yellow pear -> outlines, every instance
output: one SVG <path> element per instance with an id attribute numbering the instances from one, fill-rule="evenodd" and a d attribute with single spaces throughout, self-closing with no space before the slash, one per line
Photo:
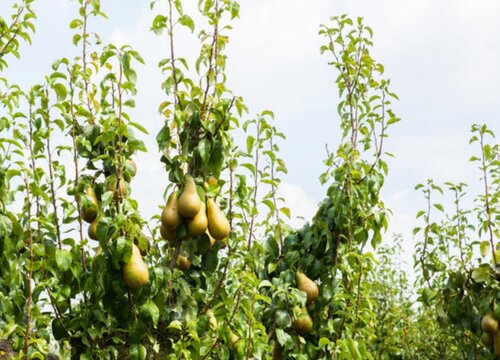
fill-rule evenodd
<path id="1" fill-rule="evenodd" d="M 493 334 L 494 342 L 494 351 L 496 356 L 500 356 L 500 332 L 497 331 L 497 332 Z"/>
<path id="2" fill-rule="evenodd" d="M 177 206 L 179 214 L 186 218 L 192 218 L 200 211 L 202 203 L 198 194 L 194 180 L 191 175 L 187 175 L 183 192 L 179 197 Z"/>
<path id="3" fill-rule="evenodd" d="M 176 230 L 171 230 L 167 228 L 162 224 L 160 224 L 160 234 L 163 239 L 170 241 L 174 241 L 177 239 L 177 235 Z"/>
<path id="4" fill-rule="evenodd" d="M 319 291 L 317 286 L 315 282 L 308 278 L 305 274 L 300 271 L 296 271 L 296 276 L 297 286 L 299 290 L 306 292 L 307 296 L 307 301 L 306 301 L 308 304 L 315 300 L 318 296 L 319 295 Z"/>
<path id="5" fill-rule="evenodd" d="M 313 326 L 313 322 L 306 309 L 302 307 L 302 309 L 295 305 L 294 312 L 296 315 L 296 317 L 292 325 L 295 331 L 300 335 L 305 335 L 309 334 L 312 330 Z"/>
<path id="6" fill-rule="evenodd" d="M 88 231 L 88 235 L 90 239 L 94 240 L 98 240 L 97 235 L 97 225 L 99 220 L 97 217 L 89 226 Z"/>
<path id="7" fill-rule="evenodd" d="M 216 241 L 210 234 L 211 233 L 207 232 L 206 233 L 209 239 L 209 244 L 210 242 L 209 247 L 210 249 L 215 245 Z"/>
<path id="8" fill-rule="evenodd" d="M 177 266 L 180 270 L 185 271 L 189 270 L 191 263 L 187 257 L 182 255 L 178 255 L 176 263 L 177 263 Z"/>
<path id="9" fill-rule="evenodd" d="M 218 206 L 213 199 L 208 198 L 207 202 L 207 206 L 208 228 L 210 233 L 213 238 L 217 240 L 221 240 L 228 236 L 230 232 L 230 226 L 229 222 L 221 211 Z"/>
<path id="10" fill-rule="evenodd" d="M 139 249 L 134 243 L 132 246 L 132 253 L 130 259 L 123 266 L 123 277 L 125 282 L 129 287 L 135 289 L 144 286 L 149 280 L 149 274 L 148 269 L 142 258 Z"/>
<path id="11" fill-rule="evenodd" d="M 207 230 L 208 222 L 205 205 L 202 203 L 200 211 L 190 220 L 188 222 L 188 234 L 191 236 L 196 236 L 204 234 Z"/>
<path id="12" fill-rule="evenodd" d="M 210 176 L 207 180 L 208 185 L 213 186 L 217 185 L 218 183 L 218 181 L 216 177 L 212 175 L 213 176 Z"/>
<path id="13" fill-rule="evenodd" d="M 89 186 L 86 190 L 86 194 L 87 199 L 83 199 L 82 216 L 83 220 L 89 223 L 93 222 L 96 218 L 98 214 L 99 204 L 97 197 L 93 188 Z"/>
<path id="14" fill-rule="evenodd" d="M 118 179 L 118 184 L 116 183 L 116 179 L 113 178 L 108 184 L 108 190 L 113 191 L 115 195 L 115 198 L 122 199 L 123 199 L 128 195 L 128 191 L 127 187 L 126 182 L 123 178 Z"/>
<path id="15" fill-rule="evenodd" d="M 178 192 L 174 191 L 169 197 L 167 203 L 162 212 L 161 217 L 161 221 L 164 226 L 169 229 L 174 230 L 178 228 L 182 220 L 179 214 L 178 209 Z"/>
<path id="16" fill-rule="evenodd" d="M 495 319 L 491 313 L 488 313 L 482 318 L 481 323 L 481 327 L 484 332 L 492 334 L 498 332 L 499 328 L 499 324 L 497 320 Z"/>

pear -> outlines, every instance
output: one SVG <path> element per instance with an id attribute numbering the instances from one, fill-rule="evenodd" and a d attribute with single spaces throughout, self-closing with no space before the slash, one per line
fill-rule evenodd
<path id="1" fill-rule="evenodd" d="M 178 209 L 178 192 L 174 191 L 169 197 L 167 203 L 162 212 L 161 217 L 161 221 L 164 226 L 169 229 L 174 230 L 178 228 L 182 220 L 179 214 Z"/>
<path id="2" fill-rule="evenodd" d="M 300 308 L 297 306 L 295 306 L 294 311 L 296 315 L 296 317 L 292 325 L 294 329 L 298 334 L 303 336 L 308 334 L 312 331 L 313 325 L 313 324 L 312 320 L 307 311 L 305 308 Z"/>
<path id="3" fill-rule="evenodd" d="M 297 286 L 299 290 L 306 292 L 307 296 L 307 304 L 311 303 L 312 302 L 318 297 L 319 293 L 318 287 L 317 286 L 315 282 L 310 279 L 303 273 L 297 270 L 296 275 Z"/>
<path id="4" fill-rule="evenodd" d="M 218 181 L 216 177 L 212 175 L 213 176 L 210 176 L 207 180 L 207 184 L 210 186 L 214 186 L 218 184 Z"/>
<path id="5" fill-rule="evenodd" d="M 207 230 L 208 225 L 208 221 L 206 213 L 206 209 L 204 203 L 202 203 L 200 211 L 190 220 L 189 219 L 187 227 L 188 229 L 188 234 L 191 236 L 196 236 L 204 234 Z"/>
<path id="6" fill-rule="evenodd" d="M 488 313 L 482 318 L 481 323 L 481 327 L 484 332 L 492 334 L 498 332 L 499 328 L 499 324 L 497 320 L 495 319 L 491 313 Z"/>
<path id="7" fill-rule="evenodd" d="M 171 230 L 167 228 L 162 224 L 160 224 L 160 234 L 163 239 L 170 241 L 175 241 L 177 237 L 177 235 L 176 230 Z"/>
<path id="8" fill-rule="evenodd" d="M 83 200 L 82 215 L 83 220 L 88 223 L 92 223 L 96 218 L 98 214 L 99 204 L 97 197 L 93 188 L 89 186 L 86 190 L 86 199 Z"/>
<path id="9" fill-rule="evenodd" d="M 191 263 L 187 257 L 182 255 L 178 255 L 176 263 L 177 263 L 177 266 L 180 270 L 185 271 L 189 270 Z"/>
<path id="10" fill-rule="evenodd" d="M 209 247 L 210 249 L 215 245 L 216 241 L 210 234 L 211 233 L 207 232 L 206 233 L 209 239 Z"/>
<path id="11" fill-rule="evenodd" d="M 221 240 L 228 236 L 230 232 L 230 225 L 228 221 L 214 200 L 209 198 L 207 201 L 207 206 L 208 228 L 210 233 L 213 238 L 217 240 Z"/>
<path id="12" fill-rule="evenodd" d="M 497 331 L 497 332 L 493 334 L 494 342 L 494 351 L 496 356 L 500 356 L 500 332 Z"/>
<path id="13" fill-rule="evenodd" d="M 122 200 L 123 199 L 128 195 L 128 192 L 126 183 L 124 179 L 120 177 L 120 178 L 117 185 L 116 180 L 114 177 L 108 184 L 108 190 L 113 191 L 115 195 L 115 198 Z"/>
<path id="14" fill-rule="evenodd" d="M 98 240 L 97 235 L 97 225 L 99 220 L 97 217 L 90 225 L 88 229 L 88 235 L 90 239 L 94 240 Z"/>
<path id="15" fill-rule="evenodd" d="M 187 175 L 186 178 L 184 189 L 178 200 L 178 206 L 177 204 L 179 214 L 186 218 L 192 218 L 200 211 L 202 203 L 198 194 L 194 180 L 191 175 Z"/>
<path id="16" fill-rule="evenodd" d="M 137 166 L 136 162 L 132 159 L 130 159 L 126 161 L 126 166 L 130 168 L 130 175 L 134 178 L 137 173 Z"/>
<path id="17" fill-rule="evenodd" d="M 142 258 L 139 249 L 134 243 L 132 246 L 132 253 L 130 259 L 123 266 L 123 277 L 125 282 L 129 287 L 134 289 L 139 288 L 145 285 L 149 280 L 149 274 L 148 269 Z"/>
<path id="18" fill-rule="evenodd" d="M 481 343 L 486 347 L 490 347 L 494 345 L 494 337 L 492 334 L 486 333 L 483 332 L 481 338 Z"/>

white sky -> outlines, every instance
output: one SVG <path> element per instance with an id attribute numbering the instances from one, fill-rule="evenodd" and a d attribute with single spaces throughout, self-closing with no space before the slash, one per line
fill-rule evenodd
<path id="1" fill-rule="evenodd" d="M 373 55 L 380 62 L 384 64 L 393 89 L 401 99 L 393 108 L 403 120 L 391 130 L 386 149 L 397 156 L 389 161 L 390 171 L 383 193 L 383 198 L 394 213 L 389 232 L 401 232 L 405 237 L 408 260 L 412 249 L 411 229 L 415 226 L 415 213 L 424 206 L 424 200 L 413 189 L 416 184 L 432 177 L 438 181 L 464 181 L 472 184 L 471 193 L 477 193 L 477 173 L 467 160 L 475 149 L 468 145 L 470 124 L 483 121 L 500 136 L 500 40 L 500 2 L 496 0 L 416 0 L 412 1 L 392 0 L 242 0 L 240 19 L 235 21 L 228 51 L 228 85 L 237 95 L 242 95 L 253 115 L 266 108 L 275 112 L 277 125 L 289 138 L 282 146 L 282 156 L 288 164 L 289 173 L 281 190 L 295 215 L 310 218 L 326 192 L 316 179 L 324 169 L 325 143 L 333 150 L 338 142 L 338 122 L 336 114 L 337 92 L 334 81 L 336 73 L 326 65 L 328 59 L 318 53 L 321 40 L 317 34 L 319 24 L 327 22 L 329 17 L 347 12 L 352 16 L 362 16 L 375 33 Z M 103 0 L 103 9 L 108 15 L 109 21 L 91 22 L 90 26 L 99 32 L 104 40 L 128 43 L 141 52 L 148 64 L 138 69 L 139 94 L 136 100 L 135 120 L 141 122 L 151 132 L 146 141 L 150 153 L 138 157 L 139 173 L 133 184 L 133 196 L 139 200 L 146 219 L 156 213 L 166 182 L 166 175 L 160 163 L 154 138 L 163 121 L 157 114 L 157 106 L 164 99 L 159 87 L 161 77 L 156 67 L 158 60 L 167 54 L 165 39 L 157 37 L 148 31 L 153 17 L 148 1 L 128 0 Z M 38 1 L 35 6 L 38 15 L 37 28 L 33 46 L 23 48 L 21 62 L 13 62 L 6 74 L 13 81 L 25 86 L 42 79 L 49 70 L 53 60 L 62 56 L 73 57 L 77 51 L 71 44 L 71 33 L 68 28 L 69 21 L 76 15 L 76 1 L 60 0 Z M 181 33 L 179 53 L 185 56 L 196 53 L 186 35 Z M 198 1 L 185 0 L 188 9 Z"/>

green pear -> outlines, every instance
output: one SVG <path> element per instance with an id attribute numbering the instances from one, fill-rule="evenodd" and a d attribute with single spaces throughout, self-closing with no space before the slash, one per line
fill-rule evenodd
<path id="1" fill-rule="evenodd" d="M 99 220 L 97 217 L 89 226 L 88 231 L 88 235 L 90 239 L 94 240 L 98 240 L 97 235 L 97 225 Z"/>
<path id="2" fill-rule="evenodd" d="M 128 195 L 128 191 L 126 182 L 121 176 L 119 180 L 117 185 L 116 180 L 114 177 L 108 184 L 108 190 L 113 191 L 115 195 L 115 198 L 122 200 L 123 199 Z"/>
<path id="3" fill-rule="evenodd" d="M 178 255 L 176 263 L 177 263 L 177 266 L 180 270 L 185 271 L 189 270 L 191 263 L 187 257 L 182 255 Z"/>
<path id="4" fill-rule="evenodd" d="M 305 274 L 300 271 L 296 271 L 296 276 L 297 286 L 299 290 L 306 292 L 307 296 L 307 301 L 306 301 L 308 304 L 315 300 L 318 297 L 319 293 L 318 287 L 315 282 L 308 278 Z"/>
<path id="5" fill-rule="evenodd" d="M 136 162 L 132 159 L 128 159 L 126 162 L 126 166 L 130 168 L 130 175 L 134 178 L 137 173 L 137 166 Z"/>
<path id="6" fill-rule="evenodd" d="M 176 230 L 171 230 L 167 228 L 162 224 L 160 224 L 160 234 L 163 239 L 170 241 L 175 241 L 177 238 L 177 234 Z"/>
<path id="7" fill-rule="evenodd" d="M 499 328 L 499 324 L 497 320 L 495 319 L 491 313 L 488 313 L 482 318 L 481 323 L 481 327 L 484 332 L 492 334 L 498 332 Z"/>
<path id="8" fill-rule="evenodd" d="M 178 200 L 178 206 L 177 204 L 179 214 L 186 218 L 192 218 L 200 211 L 202 203 L 197 191 L 196 185 L 192 176 L 188 175 L 187 174 L 184 189 Z"/>
<path id="9" fill-rule="evenodd" d="M 86 190 L 85 197 L 87 197 L 83 200 L 82 213 L 82 219 L 88 223 L 92 223 L 96 218 L 98 214 L 99 204 L 97 197 L 93 188 L 89 186 Z"/>
<path id="10" fill-rule="evenodd" d="M 225 238 L 229 235 L 230 231 L 230 225 L 227 219 L 221 211 L 218 206 L 214 200 L 209 198 L 207 201 L 207 206 L 208 228 L 210 233 L 213 238 L 217 240 L 221 240 Z"/>
<path id="11" fill-rule="evenodd" d="M 149 280 L 149 274 L 148 269 L 142 258 L 139 249 L 134 243 L 132 246 L 132 253 L 130 259 L 123 266 L 123 277 L 125 282 L 129 287 L 134 289 L 139 288 L 145 285 Z"/>
<path id="12" fill-rule="evenodd" d="M 174 191 L 169 197 L 167 203 L 162 212 L 161 217 L 161 221 L 164 226 L 169 229 L 174 230 L 178 228 L 182 220 L 179 214 L 178 209 L 178 192 Z"/>
<path id="13" fill-rule="evenodd" d="M 305 308 L 300 308 L 296 306 L 295 305 L 294 312 L 296 315 L 296 317 L 292 324 L 292 325 L 294 329 L 298 334 L 303 336 L 308 334 L 312 331 L 313 325 L 313 324 L 312 320 L 307 311 Z"/>
<path id="14" fill-rule="evenodd" d="M 187 227 L 188 229 L 188 234 L 191 236 L 196 236 L 204 234 L 207 230 L 208 224 L 208 220 L 207 218 L 205 205 L 202 203 L 200 211 L 190 220 L 189 219 Z"/>

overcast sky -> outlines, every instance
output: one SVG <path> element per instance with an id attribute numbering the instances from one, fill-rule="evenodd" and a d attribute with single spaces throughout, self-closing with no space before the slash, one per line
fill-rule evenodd
<path id="1" fill-rule="evenodd" d="M 326 65 L 328 58 L 319 54 L 320 38 L 317 34 L 319 25 L 328 22 L 330 16 L 346 13 L 354 17 L 362 16 L 375 33 L 373 56 L 384 65 L 393 89 L 401 99 L 393 108 L 403 120 L 391 130 L 386 149 L 397 156 L 389 161 L 390 171 L 383 193 L 383 198 L 394 213 L 387 241 L 393 231 L 404 234 L 409 258 L 413 242 L 411 235 L 416 212 L 424 206 L 424 200 L 413 189 L 416 184 L 432 177 L 438 181 L 463 181 L 471 183 L 471 194 L 478 192 L 477 173 L 467 160 L 477 149 L 468 145 L 470 124 L 483 121 L 500 136 L 500 21 L 500 0 L 416 0 L 412 1 L 390 0 L 241 0 L 240 19 L 234 22 L 228 49 L 228 85 L 237 95 L 242 95 L 253 115 L 267 108 L 275 112 L 277 126 L 289 138 L 282 145 L 282 156 L 288 164 L 289 173 L 285 178 L 281 191 L 295 215 L 310 218 L 327 191 L 318 183 L 318 176 L 324 169 L 325 143 L 332 149 L 338 145 L 337 91 L 334 81 L 336 73 Z M 155 214 L 167 181 L 165 173 L 160 163 L 154 138 L 163 121 L 157 112 L 158 104 L 165 99 L 159 87 L 161 75 L 156 67 L 159 59 L 167 55 L 165 40 L 148 32 L 154 15 L 147 0 L 108 0 L 101 3 L 110 20 L 91 21 L 90 25 L 104 40 L 130 44 L 142 54 L 147 63 L 138 69 L 139 89 L 134 115 L 150 132 L 150 137 L 144 137 L 150 152 L 138 158 L 139 173 L 133 184 L 133 194 L 140 202 L 142 211 L 146 218 Z M 38 1 L 35 6 L 38 15 L 37 32 L 33 39 L 33 46 L 23 48 L 21 62 L 13 62 L 6 74 L 14 82 L 27 86 L 43 78 L 55 58 L 72 57 L 78 52 L 71 44 L 71 33 L 68 28 L 69 21 L 76 15 L 76 1 L 58 0 Z M 185 33 L 180 35 L 179 55 L 188 56 L 198 52 Z M 185 6 L 188 10 L 197 0 L 187 0 Z"/>

